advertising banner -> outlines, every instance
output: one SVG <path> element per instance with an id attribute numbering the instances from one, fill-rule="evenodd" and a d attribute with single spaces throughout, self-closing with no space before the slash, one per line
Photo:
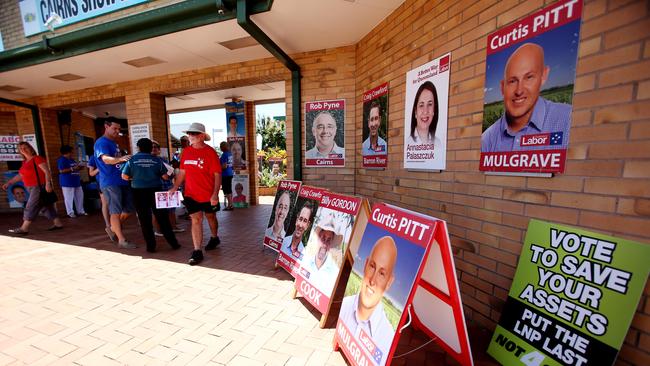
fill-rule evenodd
<path id="1" fill-rule="evenodd" d="M 487 37 L 486 73 L 480 163 L 480 170 L 489 172 L 522 173 L 563 173 L 572 118 L 572 106 L 581 23 L 582 0 L 562 0 L 493 33 Z"/>
<path id="2" fill-rule="evenodd" d="M 303 257 L 300 261 L 300 272 L 296 280 L 296 289 L 299 294 L 304 297 L 320 312 L 325 314 L 328 309 L 333 292 L 345 257 L 345 253 L 351 237 L 355 219 L 361 206 L 361 198 L 352 197 L 326 192 L 322 196 Z"/>
<path id="3" fill-rule="evenodd" d="M 104 14 L 149 1 L 150 0 L 84 0 L 60 1 L 28 0 L 20 0 L 19 4 L 20 8 L 20 13 L 25 36 L 29 36 L 49 30 L 45 24 L 51 15 L 56 14 L 61 17 L 62 24 L 52 24 L 54 28 L 69 25 L 95 17 Z"/>
<path id="4" fill-rule="evenodd" d="M 25 188 L 23 183 L 24 182 L 20 181 L 15 183 L 7 188 L 7 197 L 8 203 L 10 208 L 23 208 L 25 205 L 29 197 L 29 194 Z M 18 174 L 16 171 L 7 171 L 3 173 L 4 182 L 7 182 L 13 178 Z"/>
<path id="5" fill-rule="evenodd" d="M 302 182 L 299 181 L 281 180 L 278 185 L 274 203 L 263 241 L 264 245 L 278 252 L 286 235 L 287 229 L 293 212 Z"/>
<path id="6" fill-rule="evenodd" d="M 398 327 L 403 324 L 405 307 L 410 301 L 433 235 L 435 227 L 432 218 L 413 214 L 392 206 L 378 204 L 373 206 L 371 215 L 362 237 L 346 287 L 335 334 L 335 340 L 353 365 L 385 365 L 392 356 L 394 349 L 393 345 Z"/>
<path id="7" fill-rule="evenodd" d="M 232 197 L 233 206 L 237 208 L 245 208 L 249 207 L 249 174 L 235 174 L 232 181 L 233 193 L 233 199 Z"/>
<path id="8" fill-rule="evenodd" d="M 305 161 L 306 167 L 343 167 L 345 164 L 345 141 L 344 137 L 345 129 L 345 100 L 317 101 L 305 103 L 305 140 L 306 144 Z"/>
<path id="9" fill-rule="evenodd" d="M 295 278 L 297 275 L 300 264 L 299 263 L 303 257 L 305 248 L 309 240 L 311 231 L 311 226 L 314 221 L 321 199 L 326 190 L 308 186 L 302 186 L 299 193 L 287 231 L 289 234 L 284 239 L 276 263 L 291 274 Z"/>
<path id="10" fill-rule="evenodd" d="M 149 124 L 136 124 L 132 125 L 129 125 L 129 131 L 131 146 L 131 154 L 136 154 L 139 150 L 137 147 L 137 141 L 143 138 L 147 138 L 151 139 L 150 129 Z"/>
<path id="11" fill-rule="evenodd" d="M 451 54 L 449 53 L 410 71 L 406 74 L 406 87 L 404 129 L 404 168 L 416 170 L 444 170 L 446 166 L 446 157 L 448 114 L 448 102 Z"/>
<path id="12" fill-rule="evenodd" d="M 8 136 L 0 136 L 0 161 L 22 161 L 23 158 L 18 149 L 18 144 L 21 140 L 20 141 L 20 136 Z"/>
<path id="13" fill-rule="evenodd" d="M 363 94 L 363 102 L 362 167 L 367 168 L 386 168 L 387 164 L 388 148 L 387 142 L 388 138 L 388 99 L 389 91 L 387 82 L 368 91 Z"/>
<path id="14" fill-rule="evenodd" d="M 225 104 L 226 108 L 227 129 L 227 140 L 233 159 L 233 169 L 238 171 L 247 169 L 246 152 L 246 131 L 245 108 L 245 101 L 238 101 L 236 102 L 229 102 Z"/>
<path id="15" fill-rule="evenodd" d="M 616 359 L 636 310 L 649 273 L 650 245 L 625 240 L 580 229 L 531 219 L 515 276 L 499 322 L 487 352 L 504 365 L 573 365 L 577 366 L 598 365 L 612 365 Z"/>

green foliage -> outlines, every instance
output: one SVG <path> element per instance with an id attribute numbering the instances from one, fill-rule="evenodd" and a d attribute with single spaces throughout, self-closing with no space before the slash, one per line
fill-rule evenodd
<path id="1" fill-rule="evenodd" d="M 259 185 L 262 187 L 276 187 L 280 181 L 286 177 L 286 174 L 276 175 L 278 176 L 273 176 L 270 168 L 268 167 L 263 167 L 262 170 L 259 181 Z"/>
<path id="2" fill-rule="evenodd" d="M 266 150 L 272 148 L 286 149 L 286 128 L 285 121 L 274 120 L 267 116 L 258 116 L 257 123 L 257 134 L 262 135 L 262 150 Z"/>

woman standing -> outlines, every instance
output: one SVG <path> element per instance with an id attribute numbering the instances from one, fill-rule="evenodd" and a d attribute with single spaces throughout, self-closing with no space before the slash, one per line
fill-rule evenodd
<path id="1" fill-rule="evenodd" d="M 8 230 L 11 234 L 24 235 L 28 234 L 29 227 L 42 208 L 47 218 L 53 221 L 53 225 L 46 230 L 51 231 L 63 228 L 61 221 L 57 216 L 57 212 L 54 203 L 44 206 L 39 203 L 39 198 L 43 187 L 48 193 L 53 191 L 52 177 L 46 159 L 37 155 L 33 147 L 28 142 L 21 142 L 17 145 L 24 160 L 18 174 L 2 186 L 5 191 L 8 186 L 22 180 L 29 194 L 29 198 L 26 204 L 23 215 L 23 222 L 21 226 L 17 228 Z"/>

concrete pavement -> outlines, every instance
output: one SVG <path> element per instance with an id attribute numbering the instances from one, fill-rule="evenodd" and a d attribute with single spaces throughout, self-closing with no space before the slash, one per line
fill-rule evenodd
<path id="1" fill-rule="evenodd" d="M 318 325 L 320 315 L 304 300 L 290 298 L 294 281 L 284 270 L 274 268 L 275 255 L 269 250 L 262 251 L 261 240 L 272 205 L 266 204 L 244 210 L 218 213 L 222 243 L 217 250 L 206 253 L 205 260 L 198 266 L 186 265 L 192 248 L 189 231 L 177 235 L 183 248 L 174 252 L 158 237 L 158 253 L 147 254 L 135 217 L 126 224 L 127 237 L 141 246 L 136 250 L 119 250 L 107 239 L 100 214 L 64 220 L 65 229 L 52 232 L 44 231 L 51 224 L 41 217 L 36 220 L 28 236 L 18 238 L 5 234 L 8 228 L 19 226 L 20 216 L 16 214 L 0 214 L 0 365 L 345 365 L 346 361 L 340 352 L 332 352 L 333 323 L 323 330 Z M 429 345 L 396 360 L 392 364 L 442 365 L 454 363 L 437 346 Z M 403 334 L 396 354 L 405 354 L 428 341 L 424 334 L 409 329 Z M 470 332 L 478 342 L 473 347 L 476 364 L 493 364 L 484 354 L 486 333 L 471 327 Z M 189 221 L 179 219 L 179 223 L 189 229 Z"/>

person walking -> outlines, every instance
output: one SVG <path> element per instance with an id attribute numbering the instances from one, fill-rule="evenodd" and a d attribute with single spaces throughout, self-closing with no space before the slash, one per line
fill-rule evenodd
<path id="1" fill-rule="evenodd" d="M 220 160 L 222 171 L 222 188 L 226 202 L 225 206 L 224 211 L 233 211 L 232 190 L 232 182 L 234 174 L 233 165 L 233 156 L 229 149 L 228 143 L 223 140 L 220 144 L 220 149 L 222 150 L 222 154 Z"/>
<path id="2" fill-rule="evenodd" d="M 43 203 L 40 198 L 44 191 L 53 192 L 53 186 L 51 173 L 46 159 L 38 155 L 32 146 L 28 143 L 23 141 L 18 144 L 19 151 L 23 158 L 23 163 L 17 175 L 1 186 L 4 191 L 10 186 L 17 182 L 22 180 L 29 194 L 29 198 L 23 212 L 23 222 L 20 227 L 9 230 L 9 233 L 20 235 L 27 235 L 31 224 L 42 209 L 47 218 L 54 223 L 47 230 L 49 231 L 58 230 L 63 228 L 61 221 L 58 217 L 54 202 Z"/>
<path id="3" fill-rule="evenodd" d="M 57 159 L 57 165 L 59 172 L 59 182 L 62 189 L 66 211 L 70 218 L 76 218 L 75 209 L 77 214 L 81 216 L 87 216 L 84 207 L 84 193 L 81 185 L 80 170 L 84 167 L 72 159 L 73 149 L 70 145 L 63 145 L 60 149 L 61 156 Z"/>
<path id="4" fill-rule="evenodd" d="M 151 154 L 153 144 L 151 140 L 147 138 L 143 138 L 137 141 L 137 146 L 140 151 L 124 164 L 121 175 L 122 179 L 130 181 L 133 192 L 135 207 L 140 223 L 142 233 L 146 243 L 146 250 L 152 253 L 156 251 L 156 242 L 152 220 L 152 212 L 160 226 L 163 235 L 170 246 L 175 250 L 181 248 L 174 234 L 170 223 L 167 209 L 157 209 L 155 201 L 155 193 L 162 191 L 163 179 L 168 180 L 167 169 L 160 158 Z"/>
<path id="5" fill-rule="evenodd" d="M 184 199 L 183 203 L 191 217 L 191 230 L 194 249 L 188 262 L 191 266 L 198 264 L 203 260 L 202 244 L 203 240 L 203 216 L 207 219 L 212 236 L 204 249 L 213 251 L 220 242 L 218 235 L 218 222 L 215 213 L 220 209 L 218 195 L 221 183 L 221 165 L 216 151 L 204 142 L 210 140 L 210 136 L 205 133 L 205 126 L 200 123 L 192 123 L 186 132 L 192 145 L 184 149 L 181 158 L 180 169 L 174 182 L 174 186 L 168 191 L 171 193 L 176 192 L 181 185 L 185 182 Z"/>
<path id="6" fill-rule="evenodd" d="M 125 249 L 133 249 L 138 247 L 133 243 L 127 241 L 122 229 L 122 225 L 134 210 L 132 193 L 128 183 L 121 178 L 121 165 L 130 159 L 130 155 L 123 155 L 119 150 L 116 140 L 119 136 L 121 127 L 119 122 L 107 118 L 104 123 L 105 130 L 104 135 L 95 142 L 94 149 L 94 153 L 99 171 L 99 181 L 102 191 L 107 199 L 110 217 L 111 227 L 106 229 L 107 234 L 112 241 L 118 240 L 118 247 Z"/>

